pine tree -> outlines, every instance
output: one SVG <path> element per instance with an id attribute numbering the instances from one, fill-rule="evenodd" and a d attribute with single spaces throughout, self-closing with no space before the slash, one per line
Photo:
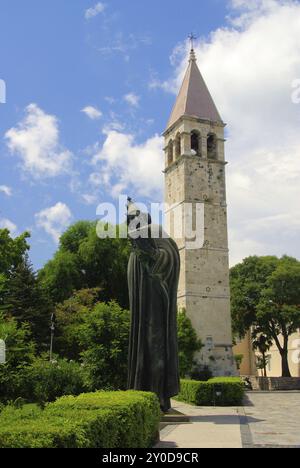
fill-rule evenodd
<path id="1" fill-rule="evenodd" d="M 31 333 L 39 351 L 46 350 L 49 345 L 49 334 L 50 318 L 52 307 L 50 300 L 38 281 L 36 275 L 30 262 L 27 253 L 21 262 L 17 266 L 12 269 L 10 276 L 6 283 L 2 302 L 0 308 L 7 317 L 13 317 L 19 325 L 26 323 L 30 326 Z"/>

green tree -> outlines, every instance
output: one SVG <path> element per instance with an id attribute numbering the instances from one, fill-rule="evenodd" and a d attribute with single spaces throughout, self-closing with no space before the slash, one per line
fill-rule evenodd
<path id="1" fill-rule="evenodd" d="M 101 292 L 99 288 L 95 288 L 93 289 L 87 289 L 76 291 L 73 296 L 62 303 L 57 305 L 55 310 L 56 318 L 56 329 L 54 343 L 54 352 L 65 358 L 79 361 L 82 348 L 79 342 L 78 331 L 79 326 L 83 324 L 86 317 L 100 300 L 101 298 Z"/>
<path id="2" fill-rule="evenodd" d="M 184 378 L 185 377 L 190 374 L 194 365 L 194 356 L 196 352 L 201 350 L 202 346 L 201 340 L 198 339 L 196 332 L 192 325 L 191 320 L 187 316 L 184 309 L 178 313 L 178 338 L 179 358 L 179 362 L 180 376 Z"/>
<path id="3" fill-rule="evenodd" d="M 27 323 L 19 327 L 15 319 L 13 318 L 5 318 L 1 312 L 0 315 L 0 339 L 5 341 L 6 345 L 6 368 L 17 369 L 28 365 L 33 362 L 35 350 L 35 346 L 30 337 L 30 331 Z"/>
<path id="4" fill-rule="evenodd" d="M 128 354 L 130 319 L 130 315 L 128 311 L 123 309 L 114 301 L 109 303 L 98 303 L 90 313 L 85 315 L 83 324 L 78 329 L 78 334 L 81 345 L 83 349 L 82 355 L 83 361 L 89 372 L 91 381 L 91 387 L 98 389 L 112 388 L 115 389 L 125 389 L 127 382 Z"/>
<path id="5" fill-rule="evenodd" d="M 234 329 L 240 336 L 244 336 L 251 326 L 256 327 L 269 339 L 274 341 L 280 353 L 282 361 L 282 377 L 290 377 L 288 358 L 288 346 L 289 338 L 300 326 L 300 262 L 296 259 L 285 256 L 280 259 L 273 257 L 250 257 L 241 264 L 234 267 L 231 271 L 232 315 Z"/>
<path id="6" fill-rule="evenodd" d="M 5 293 L 6 287 L 7 277 L 2 273 L 0 273 L 0 306 L 1 304 Z"/>
<path id="7" fill-rule="evenodd" d="M 89 236 L 91 228 L 95 228 L 95 223 L 88 221 L 80 221 L 69 227 L 67 231 L 61 236 L 60 241 L 60 245 L 62 250 L 75 254 L 77 254 L 79 250 L 81 243 L 85 241 Z"/>
<path id="8" fill-rule="evenodd" d="M 257 306 L 260 300 L 262 291 L 266 286 L 268 277 L 276 268 L 278 264 L 278 260 L 275 256 L 263 257 L 252 256 L 247 258 L 241 263 L 233 267 L 230 272 L 231 300 L 232 321 L 234 334 L 243 338 L 247 332 L 256 320 Z"/>
<path id="9" fill-rule="evenodd" d="M 300 262 L 289 261 L 286 257 L 278 266 L 278 267 L 270 276 L 267 282 L 267 286 L 262 292 L 261 298 L 257 308 L 257 321 L 265 334 L 273 339 L 279 351 L 282 361 L 282 377 L 291 377 L 288 359 L 289 337 L 297 331 L 300 327 Z"/>
<path id="10" fill-rule="evenodd" d="M 256 367 L 257 369 L 262 371 L 262 375 L 265 377 L 267 377 L 267 372 L 266 370 L 272 356 L 268 355 L 262 356 L 264 355 L 258 355 L 260 356 L 256 356 Z"/>
<path id="11" fill-rule="evenodd" d="M 36 343 L 39 351 L 47 349 L 49 340 L 49 334 L 50 316 L 52 309 L 52 305 L 48 297 L 37 280 L 36 276 L 31 265 L 27 254 L 25 254 L 22 260 L 15 266 L 11 270 L 10 275 L 6 283 L 0 310 L 8 317 L 14 317 L 19 325 L 23 323 L 27 323 L 31 332 L 32 337 Z"/>
<path id="12" fill-rule="evenodd" d="M 75 290 L 94 288 L 100 287 L 102 291 L 102 299 L 105 301 L 115 300 L 123 307 L 128 308 L 127 269 L 128 260 L 130 252 L 130 247 L 127 239 L 100 239 L 97 235 L 95 222 L 84 222 L 82 221 L 70 227 L 61 237 L 59 249 L 52 260 L 46 264 L 39 274 L 40 281 L 49 291 L 55 303 L 60 303 L 70 297 Z"/>
<path id="13" fill-rule="evenodd" d="M 238 370 L 240 370 L 242 362 L 243 362 L 244 356 L 243 354 L 236 354 L 238 355 L 234 355 L 234 357 L 236 364 Z"/>
<path id="14" fill-rule="evenodd" d="M 259 359 L 259 366 L 258 366 L 263 372 L 263 376 L 267 378 L 267 367 L 269 359 L 267 355 L 267 353 L 270 349 L 272 346 L 273 342 L 271 338 L 261 332 L 260 328 L 257 328 L 253 330 L 252 334 L 253 344 L 252 342 L 253 349 L 258 351 L 261 355 L 261 359 Z"/>
<path id="15" fill-rule="evenodd" d="M 29 246 L 27 240 L 31 235 L 27 232 L 16 238 L 15 239 L 10 236 L 9 230 L 5 229 L 0 229 L 0 308 L 4 297 L 6 289 L 6 285 L 11 273 L 12 269 L 16 267 L 20 263 L 21 263 L 25 254 L 29 250 Z"/>
<path id="16" fill-rule="evenodd" d="M 43 288 L 48 292 L 54 303 L 59 303 L 70 297 L 76 289 L 80 289 L 84 282 L 84 276 L 79 261 L 75 253 L 63 250 L 58 250 L 53 259 L 49 261 L 39 273 L 38 275 L 38 279 Z"/>
<path id="17" fill-rule="evenodd" d="M 14 238 L 11 237 L 9 230 L 5 229 L 0 229 L 0 274 L 2 277 L 1 282 L 3 282 L 5 278 L 9 277 L 12 268 L 17 266 L 22 260 L 25 253 L 29 250 L 29 246 L 27 240 L 31 235 L 27 232 L 18 237 Z"/>
<path id="18" fill-rule="evenodd" d="M 18 326 L 17 322 L 12 318 L 8 319 L 0 312 L 0 339 L 5 341 L 6 347 L 6 363 L 0 365 L 0 400 L 14 400 L 18 395 L 19 389 L 22 379 L 22 371 L 33 362 L 35 349 L 34 345 L 30 338 L 30 331 L 28 325 Z"/>

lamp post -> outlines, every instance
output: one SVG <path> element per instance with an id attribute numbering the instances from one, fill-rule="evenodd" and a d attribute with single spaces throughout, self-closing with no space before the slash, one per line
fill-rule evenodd
<path id="1" fill-rule="evenodd" d="M 51 316 L 51 324 L 50 328 L 51 332 L 50 352 L 50 362 L 52 362 L 53 352 L 53 346 L 55 330 L 56 321 L 56 317 L 55 313 L 52 313 Z"/>

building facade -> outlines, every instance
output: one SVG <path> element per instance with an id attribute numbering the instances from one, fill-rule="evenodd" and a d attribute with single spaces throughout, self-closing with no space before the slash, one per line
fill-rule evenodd
<path id="1" fill-rule="evenodd" d="M 226 169 L 224 131 L 225 125 L 221 118 L 197 65 L 195 53 L 191 50 L 188 68 L 165 132 L 165 196 L 169 233 L 177 242 L 181 257 L 181 273 L 179 285 L 178 300 L 179 308 L 185 309 L 204 346 L 197 359 L 200 366 L 208 365 L 216 376 L 235 375 L 236 371 L 232 348 L 229 276 L 229 263 L 225 167 Z M 202 237 L 196 224 L 198 212 L 202 223 L 201 227 Z M 188 236 L 188 223 L 192 224 L 193 237 Z"/>
<path id="2" fill-rule="evenodd" d="M 239 371 L 242 376 L 262 376 L 262 371 L 257 369 L 256 362 L 258 355 L 260 354 L 253 350 L 252 345 L 251 334 L 249 332 L 244 339 L 239 342 L 234 348 L 234 354 L 242 356 L 241 365 Z M 289 338 L 289 344 L 288 358 L 290 371 L 292 377 L 300 377 L 300 330 Z M 282 373 L 282 366 L 281 357 L 277 347 L 274 344 L 267 354 L 268 358 L 267 371 L 267 377 L 281 377 Z"/>

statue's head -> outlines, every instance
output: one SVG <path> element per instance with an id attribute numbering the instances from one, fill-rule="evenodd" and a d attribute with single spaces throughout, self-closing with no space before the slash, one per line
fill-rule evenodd
<path id="1" fill-rule="evenodd" d="M 141 212 L 139 208 L 136 206 L 131 198 L 128 198 L 127 211 L 127 224 L 129 228 L 129 232 L 131 230 L 140 230 L 152 224 L 152 220 L 150 214 Z M 132 229 L 130 229 L 130 225 L 132 225 Z"/>

